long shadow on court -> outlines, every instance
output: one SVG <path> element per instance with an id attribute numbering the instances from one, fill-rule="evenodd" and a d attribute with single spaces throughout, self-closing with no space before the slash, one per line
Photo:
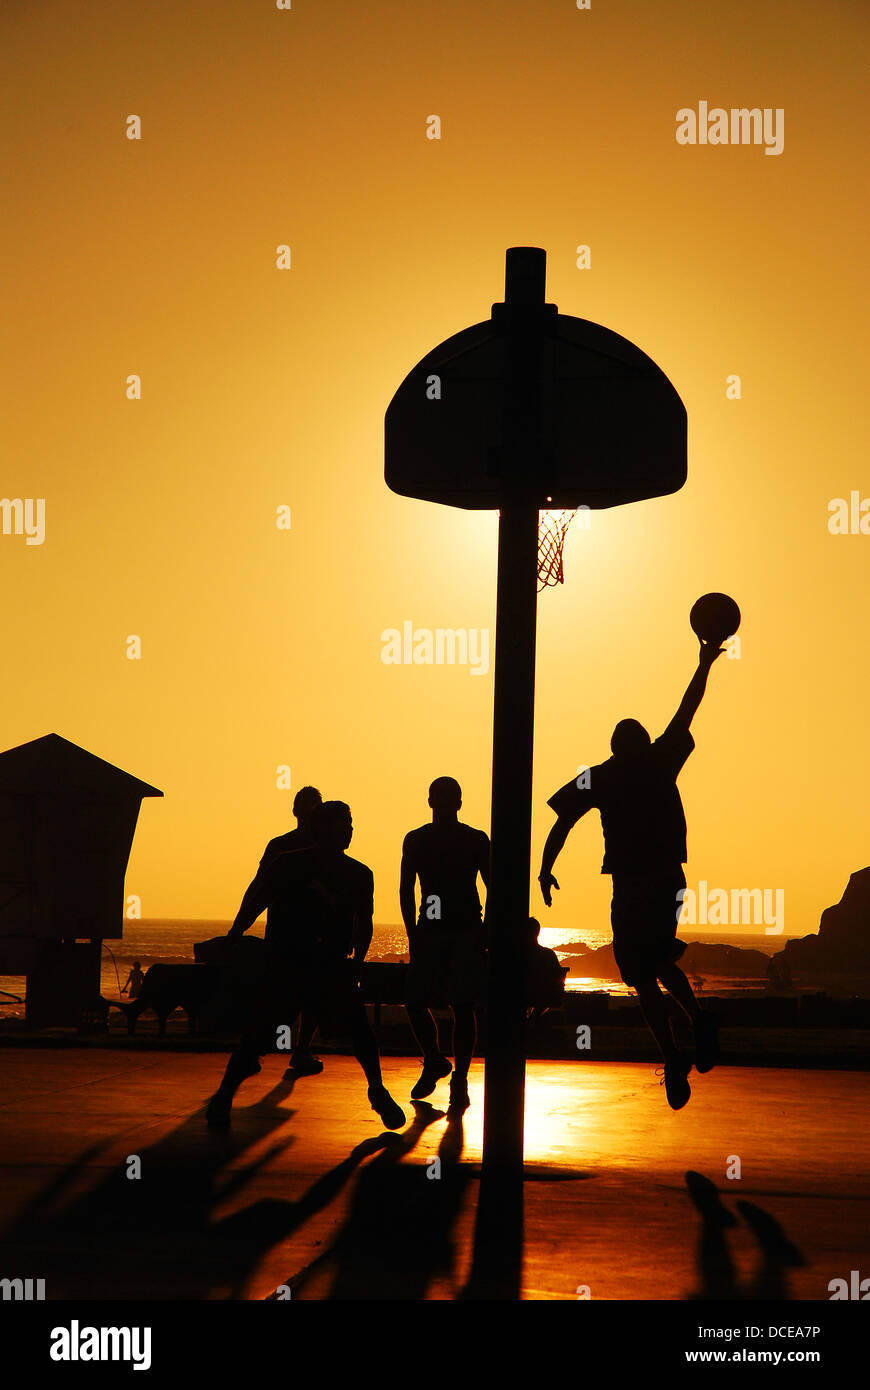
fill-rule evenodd
<path id="1" fill-rule="evenodd" d="M 360 1173 L 344 1225 L 330 1248 L 303 1270 L 287 1278 L 294 1296 L 316 1289 L 312 1296 L 335 1300 L 423 1301 L 434 1278 L 452 1279 L 455 1262 L 454 1228 L 472 1173 L 459 1162 L 463 1146 L 462 1119 L 450 1117 L 436 1159 L 404 1164 L 428 1126 L 444 1117 L 444 1113 L 424 1102 L 417 1102 L 413 1122 L 402 1135 L 383 1135 L 383 1151 Z M 324 1294 L 319 1293 L 325 1279 L 328 1285 Z"/>
<path id="2" fill-rule="evenodd" d="M 92 1146 L 24 1205 L 0 1236 L 0 1256 L 4 1267 L 30 1268 L 46 1280 L 47 1298 L 121 1299 L 152 1298 L 191 1299 L 238 1298 L 265 1253 L 318 1209 L 333 1199 L 360 1160 L 381 1146 L 377 1138 L 360 1147 L 332 1173 L 325 1176 L 298 1202 L 267 1204 L 272 1219 L 263 1220 L 263 1203 L 216 1222 L 213 1214 L 220 1205 L 243 1192 L 264 1168 L 292 1144 L 292 1137 L 271 1144 L 253 1160 L 239 1163 L 246 1151 L 286 1124 L 294 1112 L 281 1104 L 293 1089 L 293 1080 L 279 1082 L 258 1103 L 237 1110 L 233 1129 L 219 1135 L 207 1129 L 202 1108 L 156 1142 L 137 1151 L 142 1176 L 128 1178 L 129 1162 L 108 1153 L 108 1144 Z M 88 1175 L 101 1161 L 108 1170 L 96 1184 L 86 1189 Z"/>
<path id="3" fill-rule="evenodd" d="M 788 1238 L 776 1218 L 754 1203 L 739 1199 L 736 1207 L 756 1237 L 760 1253 L 760 1261 L 754 1277 L 742 1287 L 738 1282 L 735 1267 L 725 1232 L 738 1226 L 738 1218 L 723 1204 L 716 1185 L 700 1173 L 690 1170 L 685 1175 L 689 1194 L 702 1219 L 697 1258 L 701 1290 L 687 1296 L 692 1300 L 784 1301 L 790 1298 L 787 1272 L 789 1268 L 805 1266 L 807 1261 L 803 1254 Z"/>

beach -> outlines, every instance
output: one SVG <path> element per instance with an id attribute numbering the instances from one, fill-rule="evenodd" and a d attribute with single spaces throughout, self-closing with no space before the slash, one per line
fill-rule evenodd
<path id="1" fill-rule="evenodd" d="M 153 919 L 125 922 L 123 938 L 103 941 L 101 968 L 101 993 L 106 1000 L 119 1000 L 134 960 L 138 960 L 143 970 L 156 963 L 177 964 L 194 962 L 194 943 L 226 934 L 231 923 L 227 920 Z M 587 975 L 583 969 L 583 954 L 609 944 L 611 932 L 606 925 L 581 931 L 570 928 L 543 928 L 539 942 L 556 951 L 561 963 L 570 969 L 565 988 L 572 992 L 603 991 L 618 996 L 628 996 L 630 992 L 619 980 Z M 682 936 L 708 944 L 719 943 L 772 954 L 780 950 L 788 938 L 746 932 L 702 933 L 690 928 Z M 407 960 L 407 939 L 403 926 L 394 924 L 376 924 L 367 959 L 371 961 Z M 709 993 L 721 988 L 763 989 L 767 979 L 760 974 L 741 980 L 712 974 L 704 983 Z M 24 998 L 25 978 L 18 976 L 0 976 L 0 990 Z M 0 1019 L 23 1017 L 23 1003 L 0 998 Z M 249 934 L 263 936 L 263 925 L 258 923 Z"/>

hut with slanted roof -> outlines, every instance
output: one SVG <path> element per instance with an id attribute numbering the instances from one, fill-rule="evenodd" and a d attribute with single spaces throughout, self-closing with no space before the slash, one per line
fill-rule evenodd
<path id="1" fill-rule="evenodd" d="M 75 1025 L 100 999 L 100 960 L 102 940 L 123 937 L 125 875 L 142 798 L 164 795 L 161 791 L 54 733 L 0 753 L 0 973 L 27 975 L 26 1022 L 35 1027 Z"/>

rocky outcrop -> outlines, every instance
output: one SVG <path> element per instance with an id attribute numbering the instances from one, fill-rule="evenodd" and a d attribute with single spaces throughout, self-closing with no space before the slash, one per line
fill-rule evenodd
<path id="1" fill-rule="evenodd" d="M 865 974 L 870 971 L 870 867 L 866 867 L 851 874 L 847 886 L 839 903 L 824 910 L 817 933 L 789 941 L 775 959 L 786 964 L 792 972 Z"/>
<path id="2" fill-rule="evenodd" d="M 769 964 L 769 958 L 764 952 L 718 943 L 689 942 L 678 963 L 689 975 L 746 978 L 765 978 Z M 570 960 L 572 973 L 597 978 L 618 980 L 619 976 L 611 943 L 584 954 L 576 961 L 566 953 L 562 953 L 565 960 Z"/>

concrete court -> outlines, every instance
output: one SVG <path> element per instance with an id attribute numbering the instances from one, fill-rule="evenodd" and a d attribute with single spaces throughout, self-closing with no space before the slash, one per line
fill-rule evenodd
<path id="1" fill-rule="evenodd" d="M 202 1109 L 223 1071 L 223 1053 L 4 1047 L 0 1131 L 0 1277 L 45 1277 L 47 1298 L 263 1299 L 286 1285 L 294 1298 L 455 1299 L 469 1274 L 482 1135 L 483 1063 L 474 1063 L 470 1087 L 472 1105 L 461 1126 L 446 1123 L 447 1082 L 416 1112 L 407 1097 L 420 1069 L 416 1059 L 385 1057 L 384 1080 L 409 1115 L 406 1130 L 388 1138 L 367 1103 L 364 1079 L 353 1058 L 326 1054 L 324 1074 L 287 1083 L 281 1057 L 265 1058 L 262 1073 L 242 1086 L 229 1135 L 207 1131 Z M 593 1299 L 681 1300 L 701 1291 L 827 1300 L 829 1280 L 857 1269 L 870 1276 L 870 1077 L 860 1072 L 726 1067 L 692 1078 L 693 1096 L 684 1111 L 671 1113 L 652 1064 L 583 1061 L 528 1064 L 526 1116 L 526 1232 L 522 1297 L 531 1300 L 575 1300 L 584 1285 Z M 714 1218 L 701 1247 L 702 1220 L 686 1189 L 687 1168 L 713 1180 L 737 1222 L 718 1237 Z M 762 1211 L 753 1224 L 736 1212 L 740 1197 Z M 729 1156 L 740 1157 L 741 1179 L 725 1178 Z M 141 1159 L 141 1178 L 127 1178 L 129 1156 Z M 440 1154 L 441 1178 L 428 1176 Z"/>

